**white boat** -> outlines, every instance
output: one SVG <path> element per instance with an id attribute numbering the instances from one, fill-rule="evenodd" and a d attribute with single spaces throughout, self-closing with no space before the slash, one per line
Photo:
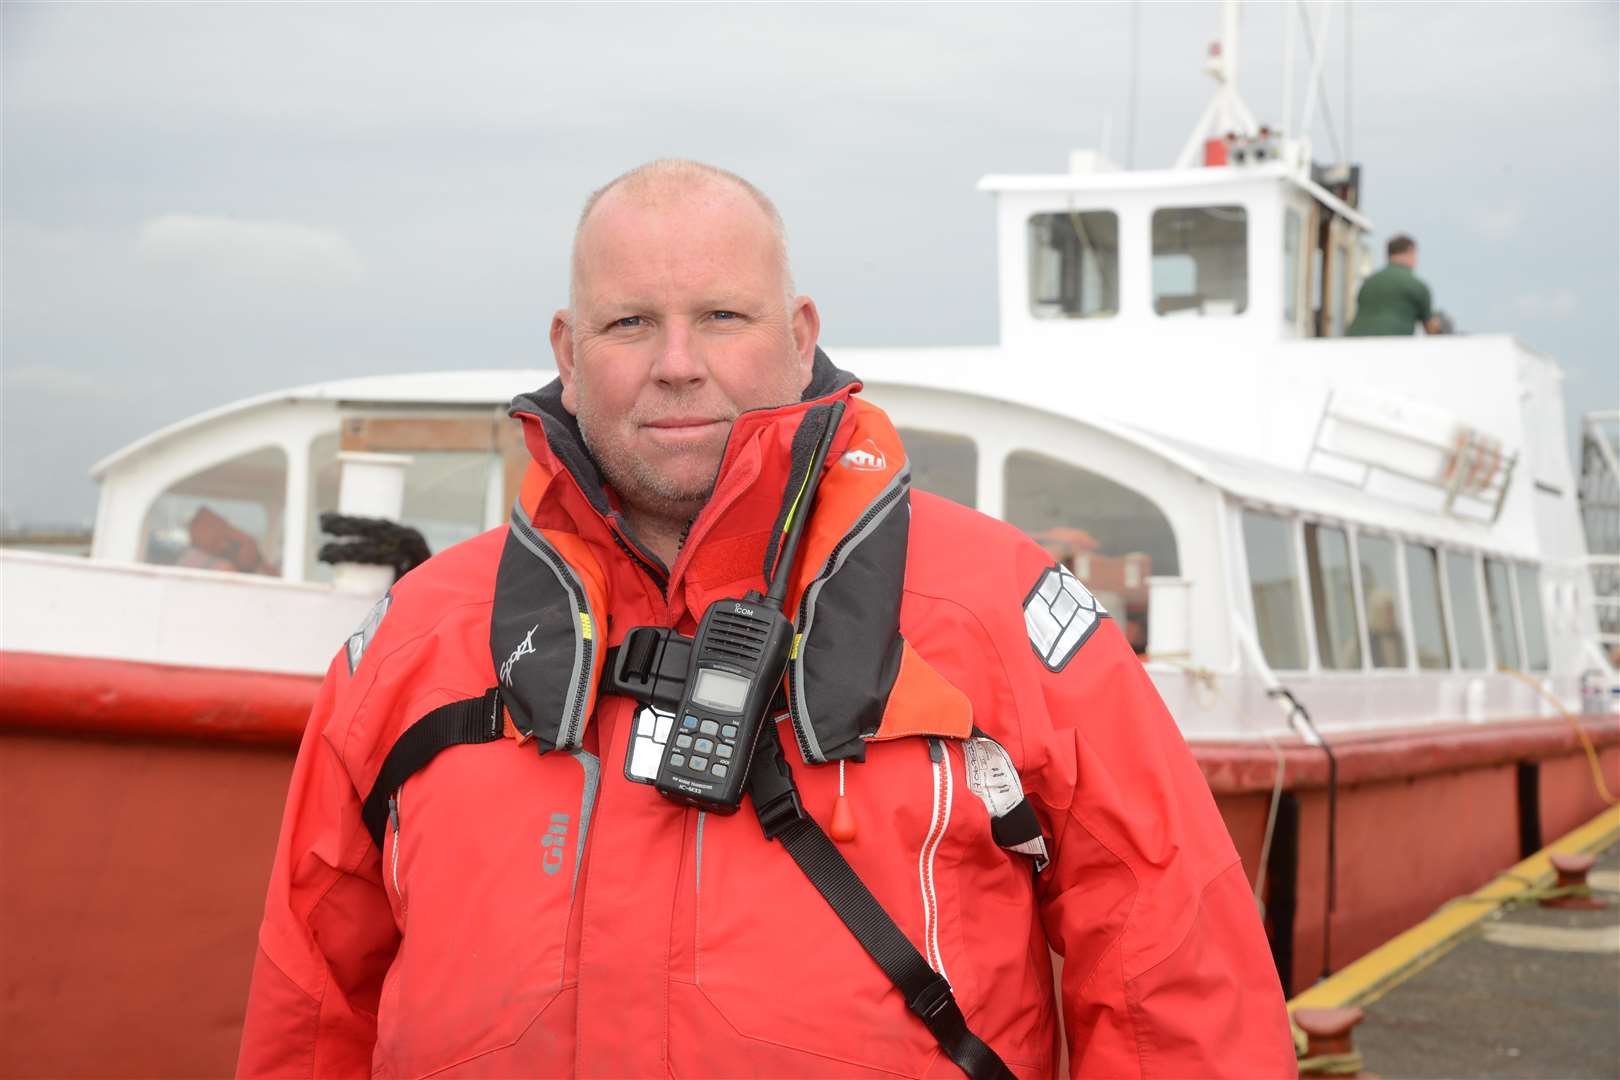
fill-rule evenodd
<path id="1" fill-rule="evenodd" d="M 1178 168 L 1124 171 L 1086 150 L 1053 175 L 987 175 L 998 224 L 999 343 L 976 348 L 827 348 L 902 429 L 916 484 L 1021 526 L 1088 582 L 1130 637 L 1200 760 L 1265 907 L 1280 971 L 1292 988 L 1359 955 L 1601 808 L 1620 769 L 1613 550 L 1595 563 L 1581 515 L 1604 522 L 1616 479 L 1611 415 L 1593 419 L 1584 476 L 1572 469 L 1558 363 L 1506 334 L 1346 338 L 1359 283 L 1370 268 L 1368 219 L 1356 208 L 1360 169 L 1314 167 L 1306 142 L 1258 128 L 1236 95 L 1233 70 L 1216 58 L 1217 95 Z M 527 456 L 504 404 L 553 377 L 547 370 L 487 370 L 340 380 L 251 398 L 162 429 L 96 464 L 101 498 L 88 560 L 0 550 L 6 731 L 182 735 L 295 744 L 319 674 L 393 577 L 387 569 L 322 564 L 318 514 L 333 510 L 395 519 L 421 531 L 434 550 L 503 524 Z"/>

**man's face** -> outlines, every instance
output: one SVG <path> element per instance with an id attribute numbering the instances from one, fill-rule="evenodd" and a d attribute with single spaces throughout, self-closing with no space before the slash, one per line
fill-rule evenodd
<path id="1" fill-rule="evenodd" d="M 797 402 L 808 382 L 820 323 L 809 298 L 787 299 L 779 249 L 765 212 L 744 193 L 714 183 L 646 196 L 615 188 L 597 204 L 580 234 L 572 310 L 557 313 L 550 331 L 567 409 L 578 418 L 586 442 L 609 482 L 631 509 L 666 519 L 692 517 L 709 495 L 733 419 L 745 409 Z"/>
<path id="2" fill-rule="evenodd" d="M 1415 246 L 1397 255 L 1390 256 L 1390 261 L 1403 265 L 1410 269 L 1415 269 L 1417 262 L 1417 248 Z"/>

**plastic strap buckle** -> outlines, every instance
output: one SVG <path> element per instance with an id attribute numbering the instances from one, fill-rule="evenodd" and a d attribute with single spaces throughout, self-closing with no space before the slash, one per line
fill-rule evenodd
<path id="1" fill-rule="evenodd" d="M 766 840 L 774 840 L 792 827 L 808 819 L 773 723 L 767 719 L 765 728 L 760 732 L 751 764 L 748 785 L 749 793 Z"/>
<path id="2" fill-rule="evenodd" d="M 965 1017 L 955 999 L 948 981 L 942 976 L 937 975 L 907 1003 L 911 1011 L 919 1017 L 942 1044 L 948 1048 L 966 1031 Z"/>

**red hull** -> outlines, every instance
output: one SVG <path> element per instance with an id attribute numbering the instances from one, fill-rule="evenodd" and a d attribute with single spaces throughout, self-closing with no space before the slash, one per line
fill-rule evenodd
<path id="1" fill-rule="evenodd" d="M 0 926 L 7 927 L 0 1034 L 6 1076 L 220 1076 L 232 1068 L 262 897 L 294 751 L 318 684 L 316 678 L 0 653 L 0 766 L 4 864 L 0 871 Z M 1337 740 L 1337 893 L 1331 928 L 1332 968 L 1338 969 L 1519 859 L 1526 844 L 1550 841 L 1603 809 L 1579 735 L 1563 717 L 1385 733 Z M 1328 800 L 1326 759 L 1321 751 L 1292 743 L 1283 749 L 1287 800 L 1268 865 L 1268 921 L 1294 993 L 1323 970 Z M 1273 752 L 1250 743 L 1193 745 L 1249 872 L 1256 875 L 1276 768 Z M 1582 722 L 1602 761 L 1610 790 L 1620 789 L 1620 722 L 1605 717 Z"/>

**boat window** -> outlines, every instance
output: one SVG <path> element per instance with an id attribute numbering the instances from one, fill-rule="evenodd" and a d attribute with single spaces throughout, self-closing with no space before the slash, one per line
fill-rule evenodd
<path id="1" fill-rule="evenodd" d="M 1447 584 L 1459 663 L 1463 669 L 1482 670 L 1489 666 L 1483 631 L 1483 616 L 1479 596 L 1473 555 L 1459 552 L 1446 552 Z"/>
<path id="2" fill-rule="evenodd" d="M 976 507 L 977 473 L 977 451 L 975 442 L 966 436 L 919 429 L 901 428 L 899 432 L 912 470 L 911 484 L 914 488 L 936 494 L 969 507 Z"/>
<path id="3" fill-rule="evenodd" d="M 1520 669 L 1517 629 L 1507 568 L 1500 560 L 1487 558 L 1484 562 L 1487 601 L 1492 639 L 1499 668 Z"/>
<path id="4" fill-rule="evenodd" d="M 1153 501 L 1111 479 L 1040 454 L 1020 450 L 1009 455 L 1004 466 L 1005 519 L 1026 532 L 1082 580 L 1114 618 L 1138 653 L 1147 649 L 1149 575 L 1175 576 L 1180 573 L 1176 538 L 1165 515 Z"/>
<path id="5" fill-rule="evenodd" d="M 154 501 L 146 516 L 142 530 L 141 557 L 143 562 L 274 576 L 280 573 L 287 466 L 286 454 L 278 447 L 263 447 L 192 474 L 170 486 Z"/>
<path id="6" fill-rule="evenodd" d="M 1300 281 L 1302 238 L 1302 217 L 1296 209 L 1287 208 L 1285 214 L 1283 248 L 1284 262 L 1283 285 L 1283 318 L 1290 326 L 1296 323 L 1298 312 L 1298 300 L 1301 292 Z"/>
<path id="7" fill-rule="evenodd" d="M 1362 666 L 1359 625 L 1353 587 L 1348 541 L 1343 529 L 1309 523 L 1304 528 L 1307 565 L 1320 663 L 1324 668 L 1335 670 L 1357 670 Z"/>
<path id="8" fill-rule="evenodd" d="M 1362 607 L 1367 621 L 1371 664 L 1376 668 L 1405 668 L 1407 664 L 1405 634 L 1397 580 L 1395 548 L 1393 541 L 1387 537 L 1362 533 L 1356 538 L 1362 591 Z"/>
<path id="9" fill-rule="evenodd" d="M 1154 311 L 1161 316 L 1202 315 L 1236 315 L 1247 308 L 1247 239 L 1246 212 L 1242 206 L 1227 206 L 1168 208 L 1155 211 L 1152 220 L 1153 259 L 1152 264 Z"/>
<path id="10" fill-rule="evenodd" d="M 485 530 L 485 501 L 489 491 L 489 475 L 495 456 L 487 452 L 465 451 L 412 451 L 407 454 L 413 460 L 406 466 L 400 523 L 420 531 L 431 553 L 437 553 Z M 325 442 L 326 436 L 316 440 L 311 452 L 312 520 L 317 521 L 320 513 L 339 509 L 342 470 L 335 454 L 337 444 Z M 307 581 L 331 581 L 332 566 L 318 561 L 318 550 L 325 540 L 314 523 L 310 560 L 306 568 Z"/>
<path id="11" fill-rule="evenodd" d="M 1296 552 L 1292 522 L 1276 515 L 1255 511 L 1244 511 L 1242 522 L 1257 632 L 1264 657 L 1272 668 L 1284 670 L 1299 670 L 1306 667 L 1303 629 L 1300 610 Z"/>
<path id="12" fill-rule="evenodd" d="M 1521 564 L 1516 567 L 1520 610 L 1523 619 L 1526 653 L 1526 668 L 1532 671 L 1548 671 L 1550 666 L 1538 571 L 1537 567 L 1527 564 Z"/>
<path id="13" fill-rule="evenodd" d="M 1428 546 L 1408 544 L 1405 548 L 1407 574 L 1412 613 L 1414 642 L 1419 668 L 1442 671 L 1451 667 L 1450 651 L 1444 627 L 1442 594 L 1435 549 Z"/>
<path id="14" fill-rule="evenodd" d="M 1072 211 L 1034 215 L 1029 219 L 1030 301 L 1032 314 L 1039 318 L 1086 318 L 1114 316 L 1118 310 L 1118 217 L 1109 211 Z"/>

